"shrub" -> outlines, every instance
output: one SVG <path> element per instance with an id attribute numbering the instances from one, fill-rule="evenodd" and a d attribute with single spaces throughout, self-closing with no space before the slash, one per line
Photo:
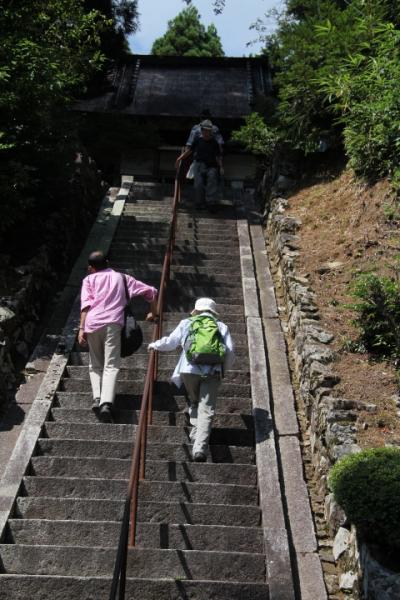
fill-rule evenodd
<path id="1" fill-rule="evenodd" d="M 350 521 L 356 526 L 359 534 L 367 541 L 392 548 L 400 548 L 400 448 L 375 448 L 362 451 L 357 454 L 348 455 L 336 463 L 332 469 L 329 478 L 329 484 L 336 500 L 342 507 Z"/>
<path id="2" fill-rule="evenodd" d="M 351 306 L 356 312 L 357 316 L 354 322 L 361 331 L 360 340 L 367 350 L 387 356 L 400 357 L 400 284 L 398 280 L 387 277 L 379 277 L 374 274 L 363 274 L 358 277 L 353 285 L 352 294 L 358 301 Z"/>
<path id="3" fill-rule="evenodd" d="M 245 117 L 245 125 L 232 133 L 232 139 L 241 143 L 245 146 L 246 149 L 255 154 L 262 155 L 266 158 L 270 158 L 274 153 L 278 140 L 278 132 L 273 128 L 268 126 L 261 115 L 255 112 Z"/>

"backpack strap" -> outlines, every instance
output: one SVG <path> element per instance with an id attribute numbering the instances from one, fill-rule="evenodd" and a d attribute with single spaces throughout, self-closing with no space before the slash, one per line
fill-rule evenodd
<path id="1" fill-rule="evenodd" d="M 129 294 L 126 277 L 124 273 L 121 273 L 121 275 L 123 280 L 125 292 L 126 300 L 126 305 L 128 305 L 130 300 Z"/>

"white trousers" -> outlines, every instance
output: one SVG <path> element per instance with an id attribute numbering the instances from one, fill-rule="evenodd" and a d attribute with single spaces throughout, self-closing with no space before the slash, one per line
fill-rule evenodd
<path id="1" fill-rule="evenodd" d="M 105 326 L 98 330 L 87 334 L 87 338 L 89 349 L 89 372 L 93 396 L 94 399 L 99 399 L 100 405 L 104 403 L 112 403 L 114 399 L 117 379 L 121 361 L 120 351 L 121 345 L 121 325 L 114 323 Z"/>
<path id="2" fill-rule="evenodd" d="M 193 455 L 199 452 L 207 454 L 208 450 L 208 444 L 211 431 L 213 417 L 215 413 L 218 389 L 221 382 L 220 377 L 215 375 L 205 377 L 200 375 L 195 374 L 181 373 L 181 377 L 187 391 L 190 401 L 189 414 L 192 427 L 190 437 L 193 443 L 193 447 L 192 451 Z"/>

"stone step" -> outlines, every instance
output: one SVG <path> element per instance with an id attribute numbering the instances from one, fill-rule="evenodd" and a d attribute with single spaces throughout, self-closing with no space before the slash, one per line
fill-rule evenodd
<path id="1" fill-rule="evenodd" d="M 91 408 L 93 400 L 91 393 L 69 392 L 57 392 L 54 405 L 56 407 L 73 409 L 86 408 Z M 235 414 L 252 415 L 252 403 L 250 398 L 232 397 L 220 397 L 217 402 L 217 412 L 223 414 Z M 186 400 L 183 396 L 169 397 L 155 396 L 153 399 L 153 411 L 166 411 L 179 412 L 187 410 L 188 405 Z M 142 396 L 140 394 L 135 396 L 124 395 L 117 395 L 114 402 L 115 409 L 123 410 L 139 410 L 141 405 Z"/>
<path id="2" fill-rule="evenodd" d="M 244 350 L 248 351 L 247 348 L 247 337 L 245 333 L 232 333 L 232 337 L 235 348 L 235 355 L 237 354 L 236 349 L 243 354 Z M 148 345 L 153 338 L 153 328 L 144 326 L 142 329 L 143 335 L 143 343 L 139 353 L 148 355 L 148 351 L 147 349 Z M 170 328 L 165 328 L 162 335 L 168 335 L 174 329 Z M 170 353 L 169 351 L 166 355 L 170 356 L 174 355 L 178 357 L 180 356 L 180 352 Z M 140 319 L 137 310 L 135 310 L 135 314 L 141 326 L 143 322 Z M 169 378 L 172 374 L 173 368 L 169 373 Z"/>
<path id="3" fill-rule="evenodd" d="M 237 224 L 236 220 L 224 219 L 220 217 L 212 218 L 204 215 L 204 213 L 199 213 L 191 215 L 186 215 L 182 212 L 178 216 L 178 221 L 177 230 L 182 233 L 188 229 L 200 232 L 204 230 L 216 232 L 228 232 L 237 233 Z M 137 211 L 137 214 L 132 213 L 123 216 L 121 225 L 119 225 L 117 233 L 126 229 L 139 229 L 142 223 L 146 228 L 157 227 L 161 225 L 164 227 L 169 227 L 171 212 L 167 215 L 151 214 L 147 211 Z"/>
<path id="4" fill-rule="evenodd" d="M 239 246 L 237 229 L 223 228 L 217 227 L 213 224 L 208 227 L 203 224 L 199 227 L 188 222 L 178 224 L 177 235 L 174 240 L 177 248 L 195 242 L 201 242 L 211 245 L 215 242 L 218 243 L 224 243 L 228 246 Z M 125 244 L 138 243 L 151 246 L 157 244 L 165 247 L 169 241 L 169 226 L 164 223 L 146 223 L 140 218 L 140 226 L 128 228 L 119 228 L 117 233 L 112 242 L 111 247 Z"/>
<path id="5" fill-rule="evenodd" d="M 121 363 L 121 369 L 128 368 L 134 368 L 147 369 L 149 356 L 146 348 L 145 347 L 146 353 L 136 353 L 129 357 L 122 358 Z M 178 353 L 170 353 L 158 352 L 158 364 L 161 369 L 170 369 L 170 373 L 173 371 L 179 358 Z M 74 366 L 88 366 L 89 362 L 89 356 L 87 352 L 73 352 L 70 355 L 69 365 Z M 239 359 L 237 356 L 234 366 L 242 371 L 249 372 L 249 362 L 248 357 L 244 356 L 244 351 L 248 352 L 247 347 L 240 346 L 240 347 L 242 353 Z M 224 376 L 228 377 L 230 371 L 226 371 Z M 235 354 L 238 354 L 238 348 L 235 348 Z"/>
<path id="6" fill-rule="evenodd" d="M 187 580 L 236 581 L 239 573 L 240 581 L 265 582 L 265 559 L 262 554 L 233 552 L 207 552 L 195 550 L 133 548 L 128 551 L 127 572 L 128 577 L 168 579 L 183 578 Z M 4 573 L 11 573 L 91 577 L 112 575 L 115 558 L 115 549 L 98 547 L 94 548 L 83 547 L 79 545 L 64 547 L 58 544 L 54 546 L 20 545 L 15 546 L 3 544 L 0 547 L 0 559 Z"/>
<path id="7" fill-rule="evenodd" d="M 182 294 L 186 286 L 187 282 L 185 278 L 181 277 L 182 271 L 177 271 L 174 277 L 175 267 L 186 269 L 183 273 L 185 276 L 195 280 L 200 288 L 209 287 L 209 282 L 214 290 L 217 287 L 235 290 L 242 293 L 241 283 L 237 278 L 241 266 L 234 261 L 228 265 L 226 264 L 211 263 L 207 261 L 190 264 L 190 260 L 182 259 L 179 264 L 171 264 L 171 271 L 172 275 L 171 280 L 172 284 L 177 284 Z M 162 263 L 161 260 L 156 270 L 151 270 L 143 267 L 143 262 L 139 262 L 135 260 L 121 260 L 113 261 L 112 266 L 116 271 L 131 274 L 137 279 L 155 287 L 158 289 L 160 283 Z M 227 322 L 227 316 L 225 312 L 223 321 Z M 180 318 L 186 318 L 181 313 Z M 233 284 L 229 286 L 229 281 Z"/>
<path id="8" fill-rule="evenodd" d="M 248 342 L 246 338 L 240 334 L 234 334 L 234 345 L 235 360 L 234 367 L 236 363 L 241 366 L 243 361 L 246 361 L 246 365 L 249 365 L 248 348 Z M 144 336 L 145 340 L 136 353 L 127 359 L 128 360 L 134 361 L 137 356 L 146 356 L 148 362 L 149 354 L 146 339 L 150 339 L 150 333 L 144 331 Z M 178 361 L 181 353 L 177 348 L 177 350 L 163 353 L 159 352 L 159 356 L 164 357 L 173 357 L 175 360 L 175 365 Z M 87 354 L 88 350 L 87 348 L 75 347 L 75 351 Z M 136 310 L 135 313 L 137 315 Z"/>
<path id="9" fill-rule="evenodd" d="M 171 221 L 171 212 L 168 207 L 165 207 L 165 214 L 162 210 L 163 215 L 159 209 L 156 213 L 148 211 L 144 211 L 138 207 L 127 207 L 125 204 L 125 209 L 123 215 L 123 220 L 126 224 L 130 225 L 131 223 L 137 225 L 144 224 L 147 226 L 150 224 L 161 225 L 164 227 L 168 227 Z"/>
<path id="10" fill-rule="evenodd" d="M 191 297 L 183 297 L 181 293 L 179 296 L 167 295 L 165 305 L 165 311 L 179 311 L 187 314 L 191 312 L 193 309 L 195 298 Z M 244 315 L 244 303 L 242 298 L 233 298 L 219 297 L 216 301 L 217 309 L 220 315 L 221 320 L 224 320 L 225 311 L 228 307 L 230 313 L 231 311 L 242 316 Z"/>
<path id="11" fill-rule="evenodd" d="M 193 244 L 200 243 L 205 245 L 214 243 L 238 246 L 238 236 L 232 231 L 228 232 L 222 231 L 215 233 L 208 231 L 198 232 L 192 229 L 186 229 L 185 233 L 178 230 L 178 234 L 175 238 L 175 242 L 178 247 L 184 246 L 187 244 Z M 166 246 L 169 240 L 169 232 L 168 228 L 159 229 L 142 227 L 131 230 L 119 231 L 111 244 L 126 244 L 138 242 L 144 244 L 148 243 L 150 246 L 157 244 Z"/>
<path id="12" fill-rule="evenodd" d="M 186 502 L 140 502 L 138 510 L 140 522 L 165 523 L 174 523 L 231 525 L 233 522 L 236 526 L 255 527 L 260 526 L 260 509 L 255 506 L 227 505 L 219 504 L 199 504 Z M 38 497 L 18 497 L 14 517 L 26 519 L 78 520 L 89 521 L 122 521 L 125 503 L 121 500 L 99 500 L 64 498 Z"/>
<path id="13" fill-rule="evenodd" d="M 225 304 L 217 301 L 217 309 L 221 320 L 225 322 L 233 320 L 244 320 L 244 307 L 243 303 L 237 304 L 231 303 Z M 178 319 L 188 318 L 194 306 L 195 299 L 191 299 L 191 301 L 186 301 L 186 305 L 182 307 L 169 306 L 167 302 L 164 308 L 164 315 L 172 315 L 173 317 L 177 316 Z M 138 297 L 135 301 L 135 312 L 139 321 L 141 319 L 137 313 L 143 314 L 142 320 L 148 312 L 148 305 L 145 301 L 141 302 Z"/>
<path id="14" fill-rule="evenodd" d="M 247 334 L 247 329 L 246 324 L 242 318 L 238 318 L 236 322 L 229 323 L 225 321 L 224 322 L 229 328 L 230 331 L 233 336 L 236 334 L 243 335 Z M 163 331 L 166 333 L 173 331 L 177 326 L 183 319 L 188 318 L 186 315 L 182 315 L 180 319 L 172 319 L 168 318 L 168 312 L 167 314 L 167 318 L 163 318 Z M 150 329 L 154 328 L 154 323 L 149 321 L 144 321 L 140 323 L 143 330 Z"/>
<path id="15" fill-rule="evenodd" d="M 140 501 L 147 502 L 158 502 L 162 501 L 216 504 L 249 505 L 257 506 L 258 500 L 258 492 L 255 486 L 242 486 L 230 484 L 208 484 L 188 482 L 163 482 L 143 480 L 140 484 Z M 121 500 L 126 497 L 127 489 L 127 480 L 91 479 L 28 476 L 23 479 L 22 495 L 31 496 L 44 496 L 89 499 Z"/>
<path id="16" fill-rule="evenodd" d="M 132 442 L 113 441 L 106 444 L 102 441 L 67 439 L 49 439 L 39 438 L 36 448 L 35 455 L 81 457 L 131 459 L 133 448 Z M 254 448 L 243 446 L 211 445 L 209 451 L 208 462 L 221 463 L 254 464 L 255 457 Z M 148 443 L 146 455 L 148 460 L 190 461 L 192 454 L 192 446 L 188 444 L 166 444 Z"/>
<path id="17" fill-rule="evenodd" d="M 178 215 L 177 234 L 178 238 L 182 238 L 195 235 L 199 236 L 206 235 L 211 235 L 215 236 L 219 233 L 234 240 L 238 237 L 237 227 L 236 223 L 228 225 L 226 222 L 221 224 L 218 220 L 211 220 L 199 218 L 187 218 L 182 215 Z M 121 236 L 127 236 L 145 233 L 151 234 L 155 237 L 162 236 L 168 237 L 171 219 L 171 214 L 168 215 L 166 219 L 156 219 L 153 214 L 146 222 L 142 214 L 128 216 L 128 223 L 124 218 L 117 230 L 114 240 Z"/>
<path id="18" fill-rule="evenodd" d="M 129 220 L 142 221 L 147 224 L 152 223 L 161 223 L 164 225 L 171 222 L 172 216 L 172 209 L 171 211 L 172 201 L 165 200 L 159 203 L 156 201 L 150 205 L 142 201 L 138 200 L 131 204 L 129 202 L 125 204 L 123 219 L 124 221 Z M 215 222 L 219 227 L 223 217 L 230 215 L 224 211 L 220 204 L 220 208 L 215 215 L 206 210 L 194 211 L 180 210 L 178 216 L 178 231 L 180 226 L 187 227 L 191 225 L 197 226 L 197 224 L 203 225 L 208 222 Z"/>
<path id="19" fill-rule="evenodd" d="M 252 465 L 203 463 L 166 461 L 158 461 L 146 460 L 146 476 L 147 480 L 166 481 L 185 481 L 205 483 L 228 483 L 242 485 L 256 485 L 256 467 Z M 128 479 L 131 466 L 131 459 L 95 458 L 80 458 L 68 457 L 36 456 L 31 459 L 30 468 L 30 475 L 53 477 L 78 477 L 118 479 Z"/>
<path id="20" fill-rule="evenodd" d="M 101 440 L 108 441 L 131 441 L 133 442 L 136 430 L 136 425 L 108 423 L 70 423 L 54 422 L 46 421 L 43 427 L 43 437 L 54 438 Z M 190 427 L 159 426 L 151 425 L 148 430 L 148 443 L 181 444 L 185 443 L 190 444 L 190 436 L 189 438 Z M 210 439 L 210 444 L 225 445 L 250 446 L 254 445 L 254 435 L 253 430 L 239 429 L 212 428 Z"/>
<path id="21" fill-rule="evenodd" d="M 225 265 L 220 268 L 217 266 L 214 267 L 211 273 L 209 269 L 205 266 L 197 265 L 178 265 L 174 264 L 171 269 L 173 279 L 176 275 L 187 274 L 197 274 L 201 276 L 211 276 L 217 278 L 227 276 L 225 277 L 230 277 L 235 276 L 234 279 L 237 282 L 239 273 L 236 264 L 229 265 Z M 145 265 L 150 269 L 154 265 Z M 224 278 L 220 281 L 224 282 Z"/>
<path id="22" fill-rule="evenodd" d="M 180 600 L 185 598 L 193 600 L 268 600 L 269 596 L 267 584 L 261 583 L 218 582 L 197 580 L 193 581 L 182 578 L 172 579 L 153 579 L 141 578 L 135 579 L 127 578 L 125 600 L 153 600 L 157 599 Z M 0 588 L 2 594 L 1 600 L 32 600 L 36 599 L 45 600 L 109 600 L 111 585 L 111 578 L 103 577 L 92 578 L 76 577 L 63 577 L 32 575 L 0 575 Z"/>
<path id="23" fill-rule="evenodd" d="M 204 261 L 214 261 L 216 265 L 222 260 L 221 264 L 235 260 L 238 265 L 240 264 L 240 257 L 238 248 L 229 250 L 229 255 L 223 248 L 217 249 L 208 248 L 199 253 L 195 250 L 183 249 L 178 248 L 173 250 L 172 264 L 179 264 L 182 259 L 189 261 L 189 264 L 198 264 Z M 110 261 L 119 260 L 123 260 L 146 257 L 146 259 L 155 259 L 151 262 L 162 263 L 165 253 L 165 248 L 162 247 L 153 249 L 152 247 L 140 248 L 126 247 L 122 249 L 110 247 L 109 257 Z M 227 260 L 227 255 L 231 258 L 231 261 Z M 143 264 L 143 260 L 140 260 L 141 264 Z"/>
<path id="24" fill-rule="evenodd" d="M 184 599 L 197 600 L 269 600 L 268 585 L 264 583 L 216 582 L 199 580 L 193 581 L 184 578 L 170 579 L 127 578 L 125 600 L 153 600 L 157 599 L 180 600 Z M 1 600 L 91 600 L 109 600 L 111 585 L 111 577 L 68 577 L 29 575 L 0 575 Z"/>
<path id="25" fill-rule="evenodd" d="M 242 292 L 242 284 L 241 279 L 238 275 L 237 271 L 229 273 L 223 271 L 216 276 L 216 272 L 198 272 L 203 267 L 193 267 L 191 271 L 179 271 L 173 270 L 170 280 L 182 286 L 189 285 L 206 285 L 209 283 L 216 285 L 238 289 Z M 124 273 L 132 276 L 139 280 L 144 281 L 156 287 L 158 287 L 160 281 L 162 268 L 160 264 L 157 270 L 153 268 L 124 269 Z M 234 275 L 236 272 L 236 278 Z"/>
<path id="26" fill-rule="evenodd" d="M 230 304 L 222 307 L 219 303 L 218 308 L 220 315 L 220 319 L 224 321 L 224 323 L 245 323 L 245 318 L 243 310 L 242 311 L 238 310 L 237 306 Z M 163 314 L 163 318 L 166 322 L 170 321 L 174 321 L 178 322 L 183 319 L 190 317 L 193 308 L 186 312 L 170 310 L 165 310 Z M 222 311 L 223 313 L 223 320 L 222 317 Z"/>
<path id="27" fill-rule="evenodd" d="M 251 393 L 250 385 L 234 383 L 227 383 L 223 382 L 218 389 L 218 397 L 227 396 L 236 396 L 248 398 Z M 61 383 L 60 391 L 83 392 L 87 392 L 91 391 L 90 383 L 89 379 L 82 379 L 74 378 L 72 379 L 64 378 Z M 135 380 L 118 380 L 116 386 L 116 393 L 123 394 L 140 394 L 143 390 L 143 382 L 139 382 Z M 182 395 L 183 391 L 178 390 L 172 383 L 164 382 L 160 381 L 155 383 L 155 394 L 160 395 L 171 396 Z"/>
<path id="28" fill-rule="evenodd" d="M 224 249 L 228 252 L 233 251 L 237 254 L 238 248 L 238 240 L 226 237 L 222 239 L 217 236 L 210 238 L 204 239 L 200 237 L 196 239 L 187 237 L 185 238 L 175 239 L 174 252 L 193 252 L 206 253 L 210 250 L 219 252 Z M 168 239 L 166 238 L 163 239 L 142 235 L 142 237 L 136 236 L 131 236 L 130 239 L 121 239 L 117 237 L 112 241 L 112 248 L 114 252 L 123 251 L 130 249 L 139 250 L 160 251 L 165 252 Z"/>
<path id="29" fill-rule="evenodd" d="M 230 250 L 228 254 L 224 249 L 218 250 L 209 250 L 207 252 L 183 251 L 174 251 L 173 255 L 172 264 L 187 264 L 208 266 L 211 271 L 213 265 L 219 266 L 234 262 L 240 268 L 239 251 Z M 138 259 L 141 264 L 149 260 L 157 263 L 162 264 L 165 252 L 162 250 L 158 251 L 150 249 L 136 249 L 114 250 L 111 248 L 109 255 L 110 262 L 114 262 L 114 258 L 120 261 L 126 261 Z"/>
<path id="30" fill-rule="evenodd" d="M 166 297 L 167 306 L 171 305 L 182 310 L 188 310 L 188 312 L 192 310 L 196 298 L 205 296 L 214 299 L 217 305 L 224 304 L 231 304 L 244 306 L 243 296 L 242 292 L 235 289 L 226 288 L 213 285 L 205 287 L 201 286 L 182 287 L 169 285 Z"/>
<path id="31" fill-rule="evenodd" d="M 187 318 L 193 309 L 196 298 L 184 296 L 181 294 L 178 296 L 167 296 L 165 300 L 164 312 L 179 312 L 182 314 L 182 318 Z M 235 298 L 231 299 L 224 297 L 220 297 L 216 302 L 218 312 L 222 321 L 226 321 L 226 314 L 229 313 L 238 315 L 243 319 L 244 313 L 244 304 L 242 299 Z M 139 300 L 135 300 L 135 314 L 139 320 L 144 319 L 148 311 L 148 306 L 145 302 L 141 302 Z"/>
<path id="32" fill-rule="evenodd" d="M 147 364 L 146 368 L 134 367 L 122 367 L 118 374 L 118 380 L 123 381 L 127 380 L 134 381 L 139 380 L 144 382 L 147 370 Z M 230 370 L 225 373 L 224 378 L 224 382 L 228 384 L 234 383 L 237 384 L 249 384 L 250 380 L 250 375 L 248 371 Z M 85 366 L 74 366 L 68 365 L 65 372 L 67 377 L 72 378 L 89 380 L 89 369 Z M 163 382 L 167 382 L 171 379 L 172 372 L 172 368 L 159 368 L 157 374 L 157 381 Z"/>
<path id="33" fill-rule="evenodd" d="M 90 408 L 81 409 L 59 408 L 53 408 L 51 411 L 51 419 L 56 422 L 71 423 L 97 423 L 99 419 Z M 217 413 L 213 418 L 213 428 L 232 428 L 254 430 L 254 421 L 252 415 L 226 414 Z M 172 411 L 154 411 L 153 416 L 153 425 L 183 427 L 190 426 L 188 413 L 183 412 L 179 413 Z M 121 424 L 132 424 L 137 425 L 139 420 L 139 411 L 112 409 L 113 422 Z"/>
<path id="34" fill-rule="evenodd" d="M 139 522 L 137 526 L 137 546 L 145 548 L 156 548 L 190 550 L 207 550 L 229 552 L 233 549 L 237 552 L 263 553 L 263 536 L 261 528 L 240 527 L 234 526 L 149 523 Z M 22 544 L 74 546 L 106 548 L 117 548 L 120 530 L 120 523 L 109 521 L 58 521 L 35 519 L 9 519 L 7 526 L 6 544 Z"/>
<path id="35" fill-rule="evenodd" d="M 220 227 L 213 225 L 209 226 L 203 223 L 199 225 L 186 221 L 186 223 L 179 223 L 175 239 L 175 243 L 178 245 L 193 241 L 216 242 L 226 242 L 226 244 L 239 246 L 237 228 L 232 228 Z M 112 244 L 117 243 L 125 243 L 134 242 L 137 240 L 144 243 L 148 240 L 150 244 L 155 243 L 163 243 L 165 246 L 169 240 L 169 224 L 165 222 L 160 222 L 150 221 L 147 223 L 141 218 L 137 225 L 133 225 L 119 227 L 116 235 L 113 240 Z"/>
<path id="36" fill-rule="evenodd" d="M 202 256 L 210 253 L 232 252 L 237 256 L 239 246 L 237 240 L 232 240 L 230 236 L 224 238 L 221 234 L 217 234 L 213 237 L 191 237 L 190 234 L 186 237 L 176 241 L 173 251 L 173 256 L 177 256 L 188 253 L 191 255 L 198 253 Z M 142 235 L 132 234 L 121 239 L 114 241 L 111 247 L 114 256 L 118 257 L 119 253 L 123 254 L 127 252 L 140 250 L 150 252 L 165 254 L 168 240 L 164 237 L 155 237 L 144 231 Z M 147 268 L 147 265 L 142 266 Z"/>
<path id="37" fill-rule="evenodd" d="M 225 296 L 235 298 L 242 297 L 243 293 L 241 281 L 235 279 L 233 273 L 225 277 L 226 281 L 224 282 L 214 276 L 204 276 L 199 277 L 194 273 L 189 279 L 187 276 L 183 278 L 179 276 L 171 278 L 169 285 L 169 289 L 171 293 L 182 294 L 185 296 L 189 295 L 196 298 L 201 295 L 214 298 L 215 300 L 226 290 Z M 130 269 L 136 279 L 144 282 L 158 289 L 160 284 L 160 273 L 143 272 L 139 274 L 135 273 L 136 269 Z M 200 295 L 198 290 L 202 290 Z M 183 314 L 181 318 L 186 318 Z"/>
<path id="38" fill-rule="evenodd" d="M 205 296 L 213 298 L 217 304 L 243 304 L 243 295 L 241 287 L 230 287 L 221 285 L 217 282 L 210 280 L 207 284 L 203 283 L 198 285 L 197 281 L 195 285 L 185 284 L 184 286 L 173 280 L 168 284 L 167 297 L 171 300 L 175 299 L 184 301 L 186 298 L 189 302 L 192 310 L 196 298 Z M 154 286 L 158 286 L 159 280 L 157 279 L 152 281 L 147 278 L 145 282 Z M 139 303 L 139 299 L 135 299 L 135 303 Z"/>
<path id="39" fill-rule="evenodd" d="M 134 368 L 136 364 L 144 366 L 147 366 L 149 361 L 149 354 L 147 341 L 144 339 L 143 343 L 139 349 L 132 355 L 123 359 L 122 360 L 121 366 L 125 366 L 128 368 Z M 236 340 L 234 349 L 235 357 L 234 366 L 243 366 L 243 370 L 248 370 L 249 366 L 248 344 L 247 340 L 242 344 L 237 344 L 237 336 L 235 336 L 235 340 Z M 171 358 L 171 376 L 180 356 L 181 352 L 177 351 L 158 353 L 158 356 L 166 359 Z M 87 357 L 85 360 L 88 364 L 88 347 L 82 347 L 75 343 L 73 349 L 73 353 L 79 353 Z M 148 339 L 150 338 L 150 334 L 146 333 L 144 337 Z M 73 366 L 83 366 L 78 364 Z"/>
<path id="40" fill-rule="evenodd" d="M 237 281 L 239 270 L 236 261 L 232 264 L 225 264 L 221 266 L 215 265 L 214 264 L 210 274 L 210 269 L 206 266 L 201 265 L 183 264 L 172 264 L 171 269 L 172 274 L 184 273 L 189 274 L 196 274 L 196 273 L 207 276 L 219 277 L 221 275 L 231 275 L 235 277 L 235 281 Z M 139 261 L 134 262 L 117 258 L 113 258 L 112 267 L 116 270 L 126 272 L 131 274 L 139 279 L 142 279 L 137 273 L 142 273 L 143 281 L 148 273 L 161 273 L 162 267 L 162 263 L 158 261 L 154 263 L 147 261 L 145 265 Z"/>
<path id="41" fill-rule="evenodd" d="M 241 334 L 234 334 L 233 336 L 235 345 L 234 350 L 235 356 L 238 362 L 238 365 L 236 365 L 236 359 L 233 367 L 242 365 L 242 360 L 246 360 L 249 364 L 248 351 L 248 344 L 247 337 Z M 127 358 L 133 360 L 134 360 L 136 356 L 147 356 L 149 358 L 148 348 L 144 340 L 142 345 L 135 354 Z M 163 352 L 159 352 L 159 356 L 164 357 L 174 357 L 177 363 L 181 354 L 180 348 L 173 351 Z M 79 347 L 79 352 L 86 353 L 88 352 L 87 347 L 83 348 Z M 144 331 L 144 338 L 149 339 L 150 333 Z M 168 330 L 161 335 L 168 334 Z M 137 315 L 136 310 L 135 313 Z"/>

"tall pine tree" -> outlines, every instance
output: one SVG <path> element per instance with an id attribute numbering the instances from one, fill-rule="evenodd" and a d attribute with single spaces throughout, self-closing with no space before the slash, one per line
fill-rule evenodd
<path id="1" fill-rule="evenodd" d="M 157 55 L 192 56 L 224 56 L 221 41 L 218 35 L 215 25 L 212 24 L 206 29 L 200 21 L 200 14 L 194 6 L 190 6 L 168 22 L 168 29 L 165 35 L 155 40 L 152 49 L 152 53 Z"/>

